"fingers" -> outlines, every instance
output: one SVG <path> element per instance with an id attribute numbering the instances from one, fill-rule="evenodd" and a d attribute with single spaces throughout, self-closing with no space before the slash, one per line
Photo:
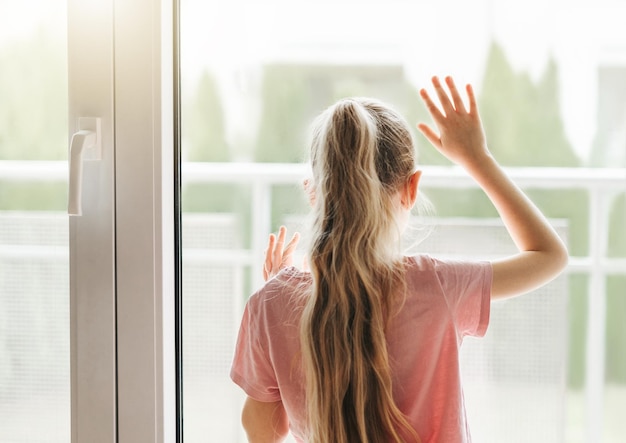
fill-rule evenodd
<path id="1" fill-rule="evenodd" d="M 442 107 L 447 117 L 455 110 L 454 107 L 450 101 L 448 94 L 444 89 L 438 77 L 432 77 L 432 83 L 433 85 Z"/>
<path id="2" fill-rule="evenodd" d="M 273 259 L 272 261 L 274 251 L 274 247 L 276 240 L 275 234 L 269 234 L 268 246 L 265 252 L 265 259 L 263 267 L 263 277 L 266 282 L 270 277 L 272 269 L 272 265 Z"/>
<path id="3" fill-rule="evenodd" d="M 425 89 L 420 89 L 420 95 L 433 119 L 436 122 L 443 120 L 445 117 L 438 108 L 432 100 Z"/>
<path id="4" fill-rule="evenodd" d="M 469 113 L 474 115 L 478 115 L 478 107 L 474 92 L 472 87 L 469 83 L 466 87 L 466 91 L 468 96 L 469 102 Z"/>
<path id="5" fill-rule="evenodd" d="M 268 246 L 264 254 L 265 258 L 263 269 L 263 277 L 265 282 L 280 272 L 280 270 L 293 264 L 293 255 L 300 239 L 300 234 L 296 232 L 285 247 L 286 229 L 283 225 L 279 230 L 278 235 L 269 234 Z"/>
<path id="6" fill-rule="evenodd" d="M 435 122 L 439 122 L 453 112 L 467 113 L 467 109 L 452 77 L 446 76 L 445 80 L 449 93 L 445 90 L 438 77 L 432 77 L 432 83 L 445 114 L 443 114 L 429 96 L 425 89 L 420 90 L 420 95 L 425 103 Z M 476 103 L 471 86 L 468 85 L 467 90 L 470 101 L 470 112 L 476 108 Z"/>
<path id="7" fill-rule="evenodd" d="M 466 112 L 465 106 L 461 97 L 451 76 L 447 76 L 445 80 L 453 100 L 455 110 L 458 112 Z"/>
<path id="8" fill-rule="evenodd" d="M 279 272 L 283 257 L 283 248 L 285 240 L 286 232 L 286 228 L 282 225 L 279 230 L 274 250 L 272 266 L 272 273 L 276 274 Z"/>

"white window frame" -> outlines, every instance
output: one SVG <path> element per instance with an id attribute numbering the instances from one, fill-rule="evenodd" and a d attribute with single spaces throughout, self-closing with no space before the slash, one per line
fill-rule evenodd
<path id="1" fill-rule="evenodd" d="M 176 278 L 174 180 L 174 92 L 174 30 L 175 0 L 68 0 L 69 134 L 76 133 L 78 117 L 100 117 L 102 122 L 102 160 L 84 163 L 82 217 L 72 217 L 70 224 L 70 289 L 72 420 L 72 442 L 172 442 L 177 440 L 176 399 L 175 314 Z"/>

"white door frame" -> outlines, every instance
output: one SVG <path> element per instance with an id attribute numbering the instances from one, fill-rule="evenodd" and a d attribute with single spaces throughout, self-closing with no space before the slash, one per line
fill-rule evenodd
<path id="1" fill-rule="evenodd" d="M 94 442 L 176 442 L 175 271 L 174 216 L 174 0 L 68 0 L 69 136 L 77 130 L 76 123 L 79 117 L 100 117 L 102 122 L 102 159 L 84 163 L 82 206 L 83 216 L 72 218 L 70 225 L 70 265 L 72 401 L 72 439 L 73 443 Z"/>

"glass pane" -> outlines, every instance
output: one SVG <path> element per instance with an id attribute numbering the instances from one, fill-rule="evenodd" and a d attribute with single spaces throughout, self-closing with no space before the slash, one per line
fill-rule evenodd
<path id="1" fill-rule="evenodd" d="M 68 277 L 68 222 L 65 214 L 66 200 L 64 161 L 67 157 L 66 3 L 62 0 L 28 0 L 17 2 L 0 1 L 0 149 L 0 442 L 70 442 L 69 286 Z"/>
<path id="2" fill-rule="evenodd" d="M 415 2 L 410 0 L 264 1 L 181 0 L 183 191 L 183 305 L 184 429 L 187 442 L 204 441 L 208 436 L 221 441 L 244 441 L 239 420 L 242 395 L 227 376 L 244 301 L 263 284 L 260 270 L 266 235 L 283 224 L 293 231 L 309 211 L 300 185 L 306 174 L 305 132 L 312 118 L 342 96 L 372 96 L 390 103 L 412 123 L 429 119 L 417 91 L 429 85 L 430 76 L 452 74 L 461 83 L 474 83 L 491 151 L 507 168 L 531 167 L 528 193 L 567 239 L 573 260 L 569 273 L 533 296 L 495 307 L 488 337 L 479 343 L 469 343 L 464 354 L 467 401 L 471 425 L 479 441 L 511 441 L 510 427 L 523 428 L 519 441 L 585 441 L 585 435 L 603 434 L 603 441 L 618 441 L 626 426 L 612 415 L 626 388 L 623 360 L 624 331 L 617 313 L 623 312 L 626 241 L 624 229 L 624 197 L 611 197 L 624 190 L 619 174 L 586 168 L 626 168 L 626 44 L 619 19 L 626 11 L 620 2 L 579 2 L 567 5 L 557 0 L 522 2 L 500 0 Z M 418 249 L 439 254 L 460 253 L 452 238 L 487 255 L 511 245 L 492 222 L 496 214 L 487 198 L 444 167 L 450 164 L 418 133 L 414 135 L 424 172 L 421 187 L 434 206 L 438 228 Z M 607 303 L 608 318 L 589 310 L 589 302 L 599 298 Z M 605 406 L 598 421 L 585 402 L 593 395 Z M 611 274 L 591 263 L 612 257 Z M 443 171 L 451 176 L 445 183 L 429 178 Z M 605 188 L 595 188 L 599 177 L 609 177 Z M 593 246 L 598 230 L 609 233 Z M 576 180 L 566 181 L 576 167 Z M 494 413 L 502 425 L 492 426 Z"/>

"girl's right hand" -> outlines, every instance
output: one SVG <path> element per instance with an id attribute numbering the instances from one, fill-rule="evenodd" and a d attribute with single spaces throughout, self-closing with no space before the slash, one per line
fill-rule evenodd
<path id="1" fill-rule="evenodd" d="M 420 89 L 420 94 L 429 112 L 439 131 L 439 135 L 429 125 L 422 123 L 418 124 L 418 128 L 431 143 L 445 156 L 452 161 L 462 166 L 467 167 L 489 155 L 484 132 L 480 118 L 476 101 L 472 87 L 468 84 L 466 88 L 470 110 L 467 110 L 452 78 L 447 76 L 445 80 L 449 90 L 449 94 L 445 91 L 438 77 L 433 77 L 432 82 L 441 104 L 441 110 L 432 100 L 425 89 Z"/>
<path id="2" fill-rule="evenodd" d="M 292 265 L 293 263 L 293 254 L 296 248 L 300 238 L 300 234 L 296 232 L 286 246 L 284 246 L 286 234 L 286 228 L 281 225 L 278 235 L 270 234 L 267 248 L 265 252 L 265 259 L 263 269 L 263 277 L 265 281 L 267 281 L 279 273 L 283 269 Z"/>

